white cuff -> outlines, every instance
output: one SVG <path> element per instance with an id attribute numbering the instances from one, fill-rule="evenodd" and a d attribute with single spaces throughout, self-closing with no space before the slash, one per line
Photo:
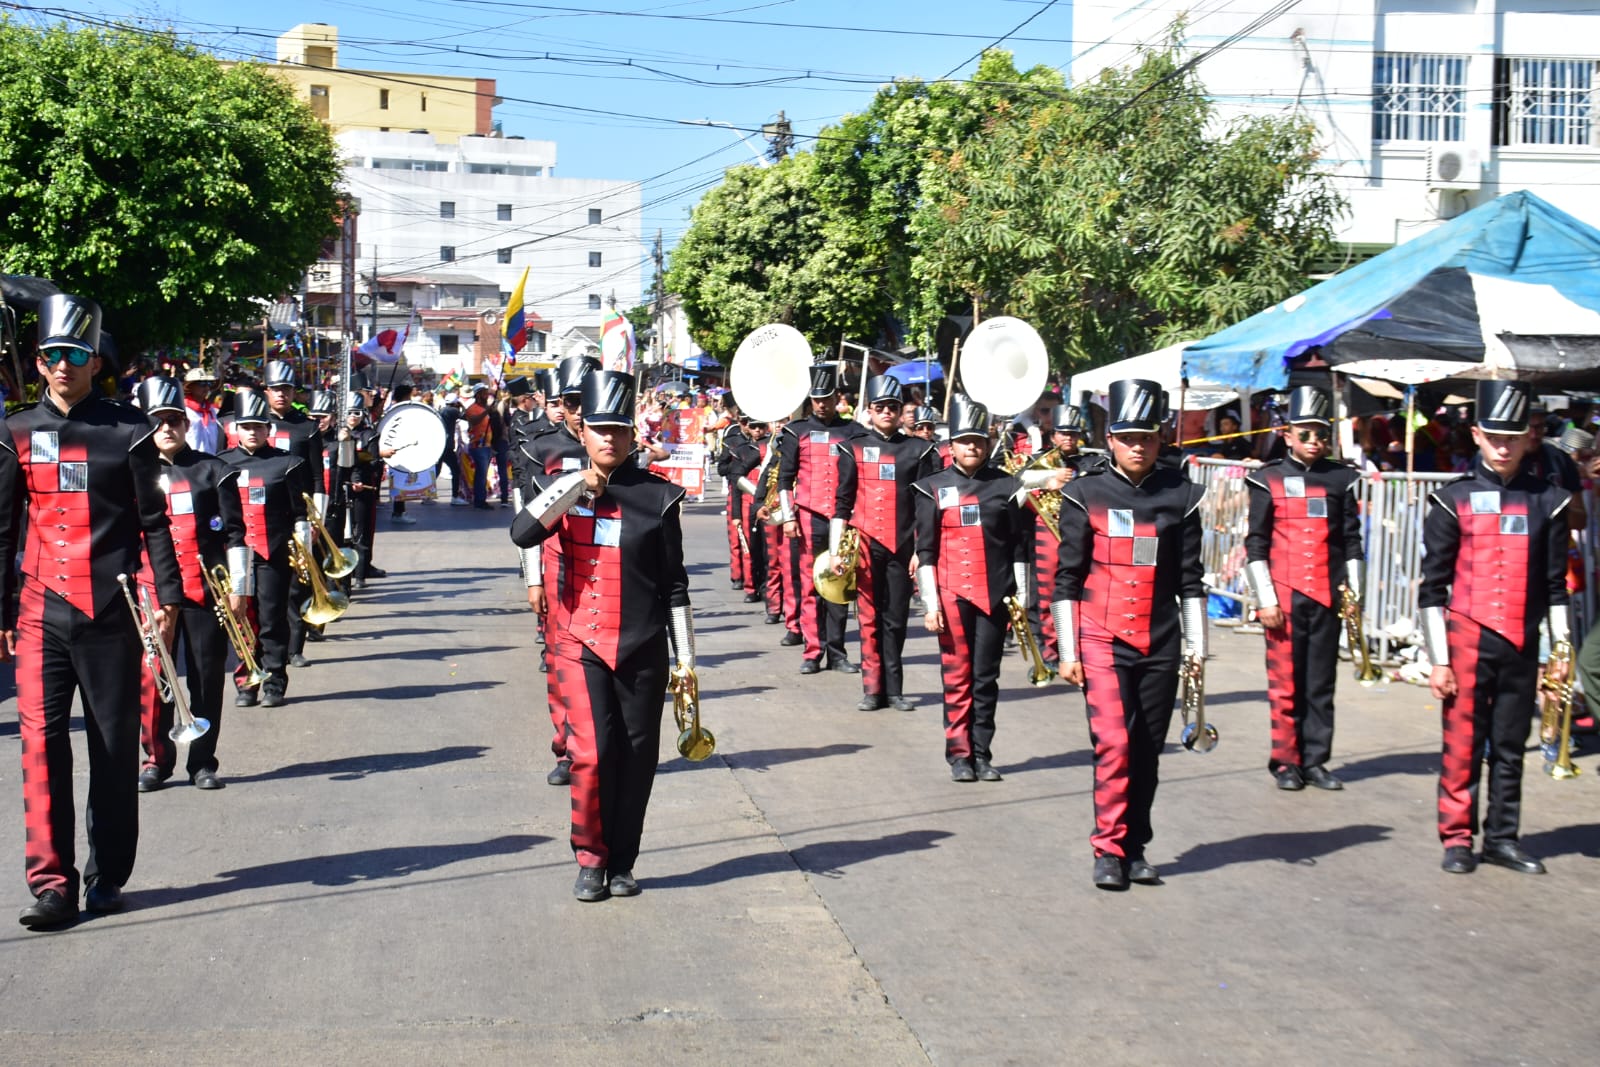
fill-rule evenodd
<path id="1" fill-rule="evenodd" d="M 695 643 L 693 627 L 692 605 L 669 606 L 668 618 L 669 632 L 676 655 L 678 665 L 691 670 L 695 669 Z"/>
<path id="2" fill-rule="evenodd" d="M 1023 610 L 1027 609 L 1031 601 L 1028 577 L 1028 568 L 1026 563 L 1017 562 L 1012 564 L 1013 576 L 1016 587 L 1015 598 L 1018 604 Z"/>
<path id="3" fill-rule="evenodd" d="M 294 523 L 294 536 L 310 554 L 314 546 L 313 529 L 309 521 L 302 520 Z"/>
<path id="4" fill-rule="evenodd" d="M 1031 491 L 1042 489 L 1059 471 L 1060 467 L 1039 467 L 1022 470 L 1016 476 L 1024 489 Z"/>
<path id="5" fill-rule="evenodd" d="M 796 518 L 792 492 L 788 490 L 779 490 L 779 507 L 781 519 L 785 522 L 792 521 Z"/>
<path id="6" fill-rule="evenodd" d="M 736 480 L 736 484 L 740 492 L 752 497 L 760 496 L 760 492 L 757 486 L 747 477 L 741 477 Z"/>
<path id="7" fill-rule="evenodd" d="M 1364 560 L 1346 560 L 1346 588 L 1353 593 L 1357 604 L 1364 603 L 1366 573 Z"/>
<path id="8" fill-rule="evenodd" d="M 846 525 L 845 520 L 837 516 L 830 519 L 829 528 L 828 550 L 831 556 L 836 560 L 838 559 Z"/>
<path id="9" fill-rule="evenodd" d="M 1550 638 L 1552 645 L 1558 642 L 1570 642 L 1571 636 L 1569 617 L 1569 607 L 1565 605 L 1551 605 L 1548 610 L 1548 619 L 1550 634 Z"/>
<path id="10" fill-rule="evenodd" d="M 1182 611 L 1181 620 L 1184 640 L 1189 653 L 1203 660 L 1208 654 L 1208 631 L 1207 598 L 1183 598 L 1181 602 Z"/>
<path id="11" fill-rule="evenodd" d="M 253 551 L 246 545 L 227 548 L 227 564 L 230 582 L 230 592 L 236 595 L 247 596 L 254 596 L 254 578 Z"/>
<path id="12" fill-rule="evenodd" d="M 1246 577 L 1252 593 L 1259 608 L 1272 608 L 1280 606 L 1271 578 L 1269 562 L 1265 560 L 1256 560 L 1248 563 L 1246 567 Z"/>
<path id="13" fill-rule="evenodd" d="M 1079 662 L 1075 616 L 1075 602 L 1068 600 L 1059 600 L 1051 604 L 1051 612 L 1056 633 L 1058 657 L 1059 662 L 1066 663 Z"/>
<path id="14" fill-rule="evenodd" d="M 327 513 L 327 494 L 319 492 L 312 494 L 312 501 L 315 509 L 319 517 L 325 517 Z"/>
<path id="15" fill-rule="evenodd" d="M 585 479 L 583 471 L 572 471 L 556 479 L 523 509 L 536 521 L 549 530 L 574 506 L 585 491 Z"/>
<path id="16" fill-rule="evenodd" d="M 1441 607 L 1425 607 L 1420 610 L 1420 618 L 1424 648 L 1431 663 L 1436 666 L 1448 666 L 1450 660 L 1447 636 L 1446 608 Z"/>
<path id="17" fill-rule="evenodd" d="M 925 614 L 930 613 L 941 608 L 934 567 L 930 565 L 919 566 L 917 573 L 918 592 L 924 606 Z"/>

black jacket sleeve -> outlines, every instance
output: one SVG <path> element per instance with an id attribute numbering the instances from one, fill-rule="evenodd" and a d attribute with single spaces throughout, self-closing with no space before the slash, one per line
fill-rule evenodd
<path id="1" fill-rule="evenodd" d="M 1451 500 L 1438 493 L 1429 495 L 1423 528 L 1425 552 L 1422 562 L 1422 577 L 1418 592 L 1418 608 L 1447 606 L 1460 546 L 1460 532 L 1459 521 Z"/>
<path id="2" fill-rule="evenodd" d="M 16 557 L 20 544 L 26 507 L 24 485 L 20 462 L 8 434 L 0 444 L 0 629 L 13 630 L 16 625 L 18 609 L 17 601 L 18 587 Z"/>
<path id="3" fill-rule="evenodd" d="M 1548 590 L 1548 607 L 1565 606 L 1570 602 L 1566 582 L 1571 536 L 1566 514 L 1572 498 L 1565 490 L 1552 489 L 1550 493 L 1559 498 L 1553 509 L 1548 526 L 1549 535 L 1546 578 Z"/>
<path id="4" fill-rule="evenodd" d="M 1204 582 L 1204 564 L 1202 555 L 1203 535 L 1203 526 L 1200 515 L 1200 507 L 1206 492 L 1205 487 L 1191 483 L 1189 505 L 1182 522 L 1183 561 L 1180 592 L 1181 599 L 1203 598 L 1208 594 Z"/>
<path id="5" fill-rule="evenodd" d="M 137 503 L 147 555 L 151 565 L 154 585 L 159 603 L 163 606 L 185 604 L 186 598 L 167 513 L 165 495 L 160 489 L 161 461 L 152 434 L 147 433 L 136 441 L 128 453 L 128 465 Z"/>
<path id="6" fill-rule="evenodd" d="M 939 518 L 935 488 L 925 483 L 918 483 L 913 486 L 913 497 L 915 505 L 915 541 L 919 567 L 937 565 L 939 554 Z"/>
<path id="7" fill-rule="evenodd" d="M 837 460 L 837 473 L 833 515 L 848 522 L 852 518 L 858 483 L 858 467 L 854 449 L 848 442 L 840 445 Z"/>
<path id="8" fill-rule="evenodd" d="M 1362 533 L 1362 519 L 1358 494 L 1359 475 L 1352 470 L 1341 501 L 1343 514 L 1342 537 L 1344 548 L 1344 557 L 1347 562 L 1365 560 Z"/>
<path id="9" fill-rule="evenodd" d="M 1074 491 L 1070 482 L 1063 492 L 1063 501 L 1059 517 L 1061 536 L 1058 552 L 1055 588 L 1052 601 L 1080 601 L 1091 561 L 1093 532 L 1089 522 L 1086 504 Z"/>
<path id="10" fill-rule="evenodd" d="M 1269 560 L 1274 518 L 1273 498 L 1267 486 L 1253 477 L 1245 478 L 1249 500 L 1248 531 L 1245 540 L 1246 562 Z"/>

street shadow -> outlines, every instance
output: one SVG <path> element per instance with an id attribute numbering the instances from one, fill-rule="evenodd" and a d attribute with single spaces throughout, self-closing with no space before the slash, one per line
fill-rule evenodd
<path id="1" fill-rule="evenodd" d="M 996 768 L 1007 774 L 1017 774 L 1035 771 L 1067 768 L 1094 765 L 1094 755 L 1092 749 L 1082 749 L 1057 754 L 1033 756 L 1018 763 L 1010 764 L 999 762 Z"/>
<path id="2" fill-rule="evenodd" d="M 444 845 L 415 845 L 373 849 L 333 855 L 305 857 L 217 873 L 218 881 L 193 886 L 158 888 L 138 892 L 136 901 L 141 909 L 194 901 L 236 892 L 294 885 L 340 887 L 406 877 L 461 862 L 520 853 L 553 840 L 547 836 L 519 834 L 501 836 L 481 842 Z"/>
<path id="3" fill-rule="evenodd" d="M 835 743 L 816 747 L 792 747 L 760 749 L 727 753 L 724 757 L 730 768 L 763 772 L 774 766 L 808 760 L 853 754 L 870 749 L 871 745 L 859 743 Z"/>
<path id="4" fill-rule="evenodd" d="M 1206 704 L 1211 705 L 1242 703 L 1264 703 L 1268 698 L 1267 690 L 1252 690 L 1217 693 L 1207 692 L 1205 696 Z"/>
<path id="5" fill-rule="evenodd" d="M 934 848 L 940 840 L 952 836 L 949 831 L 906 831 L 874 839 L 823 842 L 798 848 L 789 852 L 768 852 L 723 860 L 695 871 L 649 879 L 642 884 L 649 889 L 701 887 L 748 877 L 792 872 L 796 867 L 806 873 L 835 878 L 843 877 L 847 866 L 888 856 Z"/>
<path id="6" fill-rule="evenodd" d="M 1348 782 L 1353 782 L 1391 775 L 1438 775 L 1440 768 L 1440 753 L 1435 750 L 1423 752 L 1391 752 L 1338 766 L 1336 772 L 1338 777 Z"/>
<path id="7" fill-rule="evenodd" d="M 1394 828 L 1367 824 L 1357 824 L 1326 830 L 1276 832 L 1246 835 L 1228 841 L 1203 843 L 1190 849 L 1162 867 L 1163 876 L 1194 874 L 1235 864 L 1271 861 L 1314 867 L 1321 857 L 1348 848 L 1385 841 Z"/>
<path id="8" fill-rule="evenodd" d="M 227 780 L 230 785 L 305 777 L 326 777 L 331 781 L 359 781 L 373 774 L 411 770 L 465 760 L 480 758 L 490 750 L 489 746 L 464 745 L 445 747 L 427 751 L 367 754 L 320 761 L 294 764 L 253 775 L 240 776 L 230 775 Z"/>
<path id="9" fill-rule="evenodd" d="M 426 700 L 452 693 L 481 691 L 505 684 L 498 680 L 429 685 L 392 686 L 367 690 L 345 691 L 329 693 L 318 693 L 290 697 L 296 703 L 367 700 L 398 701 Z"/>
<path id="10" fill-rule="evenodd" d="M 340 642 L 355 640 L 369 641 L 374 640 L 385 640 L 399 636 L 430 636 L 455 632 L 451 627 L 428 628 L 414 627 L 403 627 L 361 632 L 340 633 L 328 640 Z"/>
<path id="11" fill-rule="evenodd" d="M 1600 858 L 1600 822 L 1574 826 L 1569 826 L 1524 836 L 1521 840 L 1522 846 L 1532 855 L 1543 858 L 1570 855 L 1579 855 L 1592 858 Z"/>
<path id="12" fill-rule="evenodd" d="M 696 667 L 714 667 L 729 663 L 747 660 L 760 654 L 758 650 L 741 650 L 727 653 L 696 653 Z"/>
<path id="13" fill-rule="evenodd" d="M 367 662 L 384 659 L 403 660 L 443 660 L 452 656 L 462 656 L 495 653 L 522 650 L 515 646 L 484 646 L 478 647 L 453 649 L 442 651 L 436 648 L 429 648 L 367 653 L 360 655 L 337 657 L 320 657 L 311 652 L 312 666 L 349 662 Z"/>

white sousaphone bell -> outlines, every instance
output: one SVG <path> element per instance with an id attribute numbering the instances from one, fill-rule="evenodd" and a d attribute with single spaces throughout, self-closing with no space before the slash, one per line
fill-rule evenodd
<path id="1" fill-rule="evenodd" d="M 963 391 L 972 399 L 984 405 L 996 416 L 1008 416 L 1029 410 L 1044 391 L 1049 369 L 1049 359 L 1044 340 L 1031 325 L 1015 317 L 1001 316 L 983 321 L 971 329 L 961 348 L 959 375 Z"/>
<path id="2" fill-rule="evenodd" d="M 770 423 L 791 416 L 806 398 L 810 384 L 810 369 L 813 362 L 812 346 L 798 330 L 785 324 L 774 323 L 756 329 L 746 336 L 737 349 L 729 373 L 729 386 L 742 411 L 753 421 Z"/>

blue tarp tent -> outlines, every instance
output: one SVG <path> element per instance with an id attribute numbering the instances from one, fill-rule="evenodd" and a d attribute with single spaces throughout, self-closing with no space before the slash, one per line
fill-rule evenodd
<path id="1" fill-rule="evenodd" d="M 1567 333 L 1595 334 L 1589 313 L 1600 314 L 1600 232 L 1530 193 L 1523 191 L 1501 197 L 1186 348 L 1183 367 L 1190 378 L 1251 390 L 1282 390 L 1287 384 L 1287 362 L 1313 346 L 1322 346 L 1329 363 L 1386 367 L 1412 358 L 1426 362 L 1427 372 L 1413 377 L 1420 381 L 1472 370 L 1485 359 L 1485 347 L 1504 356 L 1502 369 L 1514 374 L 1517 346 L 1493 342 L 1510 333 L 1542 338 Z M 1579 356 L 1558 345 L 1555 371 L 1595 365 L 1592 348 Z M 1548 346 L 1528 346 L 1531 358 L 1546 358 Z M 1557 320 L 1580 324 L 1558 329 Z"/>

